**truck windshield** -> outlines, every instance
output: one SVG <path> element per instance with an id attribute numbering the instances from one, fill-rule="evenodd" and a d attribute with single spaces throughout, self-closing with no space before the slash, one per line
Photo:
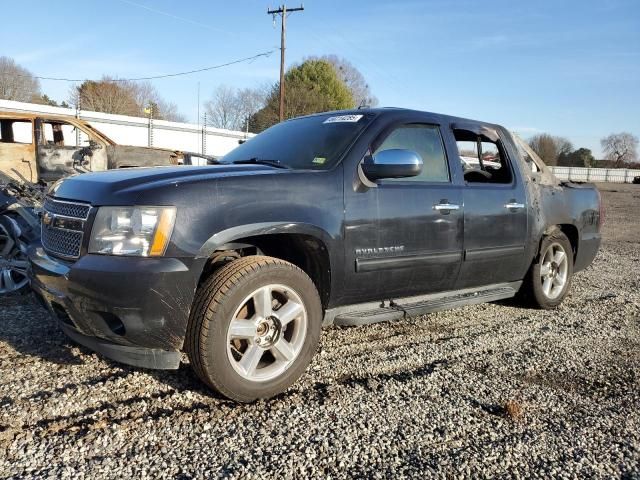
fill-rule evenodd
<path id="1" fill-rule="evenodd" d="M 285 168 L 323 170 L 329 169 L 338 162 L 346 149 L 371 121 L 375 114 L 370 113 L 356 114 L 339 114 L 318 115 L 294 119 L 277 124 L 245 142 L 222 158 L 220 163 L 254 163 L 280 165 Z"/>

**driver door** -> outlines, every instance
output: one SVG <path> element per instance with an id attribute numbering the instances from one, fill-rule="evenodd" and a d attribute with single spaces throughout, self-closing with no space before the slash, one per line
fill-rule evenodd
<path id="1" fill-rule="evenodd" d="M 345 251 L 346 264 L 345 301 L 355 303 L 376 300 L 397 299 L 414 295 L 439 292 L 453 289 L 461 263 L 463 243 L 463 202 L 461 186 L 453 182 L 439 125 L 424 123 L 408 123 L 398 125 L 373 144 L 369 150 L 374 154 L 387 149 L 405 149 L 417 153 L 423 161 L 423 172 L 415 177 L 379 180 L 368 188 L 355 189 L 347 187 L 345 193 L 346 210 Z"/>
<path id="2" fill-rule="evenodd" d="M 40 178 L 46 182 L 51 182 L 72 174 L 93 171 L 107 170 L 107 156 L 104 144 L 76 126 L 62 120 L 37 118 L 36 123 L 36 139 L 37 145 L 36 150 L 39 174 Z"/>

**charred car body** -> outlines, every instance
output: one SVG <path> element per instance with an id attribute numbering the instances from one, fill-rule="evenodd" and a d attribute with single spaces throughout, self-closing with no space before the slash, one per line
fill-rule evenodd
<path id="1" fill-rule="evenodd" d="M 179 367 L 181 352 L 186 351 L 196 372 L 205 383 L 231 398 L 244 402 L 274 395 L 290 386 L 305 370 L 315 350 L 322 325 L 357 325 L 521 295 L 540 308 L 556 307 L 567 294 L 573 273 L 590 265 L 600 245 L 600 195 L 592 185 L 559 183 L 526 144 L 498 125 L 403 109 L 373 109 L 321 114 L 286 121 L 249 140 L 211 167 L 124 170 L 77 176 L 60 183 L 45 203 L 42 246 L 31 248 L 32 286 L 69 337 L 111 358 L 137 366 L 170 369 Z"/>
<path id="2" fill-rule="evenodd" d="M 185 156 L 183 152 L 166 149 L 119 145 L 87 122 L 71 116 L 19 113 L 7 111 L 0 114 L 0 181 L 9 179 L 31 183 L 52 182 L 69 175 L 87 172 L 130 167 L 173 165 L 185 164 Z"/>
<path id="3" fill-rule="evenodd" d="M 39 236 L 39 227 L 35 229 L 33 223 L 40 223 L 36 213 L 41 206 L 38 190 L 44 192 L 49 184 L 73 174 L 121 168 L 147 166 L 164 166 L 184 164 L 204 164 L 214 162 L 214 157 L 164 149 L 119 145 L 85 121 L 69 116 L 20 113 L 1 110 L 0 115 L 0 295 L 26 290 L 25 246 Z"/>

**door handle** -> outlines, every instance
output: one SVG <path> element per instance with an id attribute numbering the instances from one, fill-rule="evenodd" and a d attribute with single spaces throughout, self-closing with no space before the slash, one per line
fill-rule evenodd
<path id="1" fill-rule="evenodd" d="M 519 203 L 514 200 L 509 201 L 511 202 L 505 204 L 504 207 L 510 210 L 516 210 L 525 208 L 523 203 Z"/>
<path id="2" fill-rule="evenodd" d="M 444 211 L 459 210 L 460 206 L 456 204 L 444 203 L 438 203 L 440 204 L 435 204 L 433 207 L 434 210 L 439 211 Z"/>

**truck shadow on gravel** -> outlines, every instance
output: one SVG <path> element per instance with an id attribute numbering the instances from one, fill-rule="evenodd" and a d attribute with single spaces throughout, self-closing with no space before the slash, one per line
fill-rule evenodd
<path id="1" fill-rule="evenodd" d="M 0 298 L 0 349 L 3 342 L 20 354 L 30 357 L 37 357 L 47 362 L 62 365 L 79 365 L 83 363 L 73 352 L 75 346 L 62 332 L 54 319 L 50 317 L 46 310 L 35 301 L 32 295 Z M 19 363 L 25 363 L 26 358 L 18 358 Z"/>
<path id="2" fill-rule="evenodd" d="M 170 417 L 200 413 L 209 413 L 209 421 L 229 422 L 238 416 L 256 410 L 261 412 L 282 406 L 285 399 L 287 405 L 316 403 L 321 405 L 337 399 L 340 395 L 351 394 L 348 390 L 362 388 L 374 394 L 384 388 L 385 382 L 397 382 L 404 383 L 432 375 L 439 368 L 448 366 L 447 360 L 438 360 L 412 369 L 361 376 L 346 376 L 334 379 L 330 382 L 315 382 L 309 386 L 291 387 L 288 391 L 268 400 L 261 400 L 252 404 L 240 404 L 224 399 L 203 387 L 195 378 L 188 378 L 188 367 L 182 366 L 179 372 L 161 374 L 159 380 L 173 386 L 166 390 L 149 394 L 133 395 L 125 399 L 113 401 L 104 401 L 96 405 L 68 414 L 42 419 L 32 424 L 13 428 L 15 435 L 21 430 L 29 430 L 34 436 L 65 436 L 88 437 L 107 427 L 135 428 L 138 421 L 155 421 Z M 187 391 L 205 394 L 195 399 L 188 399 L 183 395 Z M 48 393 L 52 395 L 63 392 L 67 385 Z M 152 407 L 139 409 L 133 408 L 138 404 Z M 125 376 L 133 371 L 124 370 L 119 375 Z M 95 379 L 84 383 L 88 385 L 101 380 Z M 39 398 L 46 394 L 41 393 Z"/>
<path id="3" fill-rule="evenodd" d="M 138 372 L 144 372 L 155 378 L 160 384 L 165 384 L 178 391 L 190 391 L 211 396 L 211 392 L 206 389 L 187 365 L 182 365 L 179 371 L 161 371 L 138 369 L 121 364 L 100 356 L 85 347 L 75 343 L 64 335 L 58 324 L 43 307 L 39 305 L 31 295 L 0 298 L 0 350 L 8 346 L 16 352 L 6 352 L 14 365 L 21 364 L 35 363 L 35 359 L 58 365 L 83 366 L 95 357 L 106 363 L 109 371 L 82 381 L 70 381 L 54 389 L 40 390 L 19 399 L 25 401 L 38 401 L 65 394 L 82 387 L 93 387 L 127 377 Z M 220 402 L 224 399 L 219 397 Z"/>

